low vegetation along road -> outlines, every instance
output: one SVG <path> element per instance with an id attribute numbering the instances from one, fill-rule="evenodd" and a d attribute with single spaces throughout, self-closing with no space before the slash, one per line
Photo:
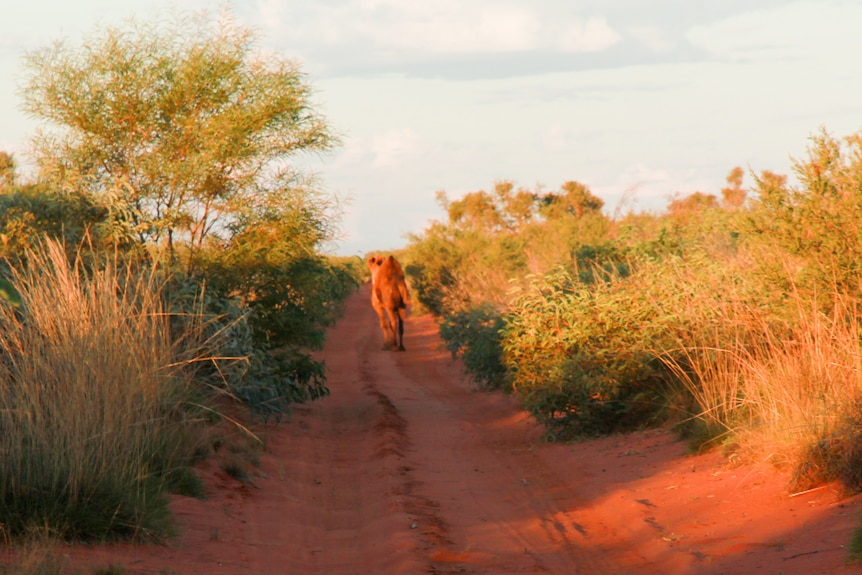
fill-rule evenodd
<path id="1" fill-rule="evenodd" d="M 845 547 L 858 520 L 859 500 L 841 499 L 833 486 L 792 498 L 782 488 L 784 478 L 767 466 L 729 467 L 719 453 L 685 457 L 685 446 L 666 431 L 654 431 L 570 445 L 546 443 L 540 429 L 510 396 L 479 391 L 461 375 L 460 365 L 440 350 L 437 329 L 430 316 L 408 318 L 404 353 L 381 351 L 382 338 L 366 287 L 347 301 L 344 317 L 330 332 L 323 356 L 329 372 L 330 398 L 296 408 L 291 417 L 263 430 L 267 446 L 246 481 L 234 479 L 211 462 L 204 470 L 209 496 L 205 501 L 178 497 L 173 504 L 181 533 L 165 546 L 72 548 L 61 551 L 72 565 L 122 565 L 124 573 L 349 574 L 548 573 L 560 574 L 679 573 L 850 573 Z"/>

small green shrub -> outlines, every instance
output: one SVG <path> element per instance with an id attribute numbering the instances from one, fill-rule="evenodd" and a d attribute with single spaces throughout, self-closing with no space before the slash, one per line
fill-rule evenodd
<path id="1" fill-rule="evenodd" d="M 695 333 L 715 323 L 716 317 L 726 304 L 729 287 L 739 278 L 731 269 L 694 253 L 685 258 L 669 257 L 657 262 L 650 259 L 633 262 L 625 277 L 601 274 L 590 277 L 590 284 L 564 269 L 531 278 L 526 288 L 515 288 L 503 335 L 503 361 L 512 378 L 513 389 L 523 398 L 526 407 L 548 426 L 552 437 L 563 438 L 600 434 L 645 426 L 674 416 L 671 410 L 687 403 L 677 397 L 682 387 L 662 358 L 676 357 Z"/>
<path id="2" fill-rule="evenodd" d="M 502 361 L 502 333 L 505 323 L 502 315 L 494 307 L 486 306 L 481 308 L 458 312 L 446 317 L 440 324 L 440 335 L 453 357 L 460 355 L 466 371 L 482 387 L 488 389 L 503 389 L 507 383 L 507 370 Z"/>
<path id="3" fill-rule="evenodd" d="M 517 292 L 507 316 L 503 339 L 504 363 L 511 374 L 514 391 L 521 396 L 526 407 L 549 428 L 549 435 L 557 439 L 605 433 L 641 425 L 656 408 L 656 389 L 663 376 L 653 351 L 657 342 L 653 337 L 659 328 L 654 317 L 655 309 L 648 300 L 630 301 L 631 290 L 623 289 L 623 282 L 605 282 L 592 286 L 582 285 L 564 269 L 533 278 L 529 286 Z"/>
<path id="4" fill-rule="evenodd" d="M 207 383 L 212 387 L 249 406 L 254 414 L 264 417 L 277 417 L 286 412 L 290 404 L 313 400 L 328 395 L 324 365 L 299 348 L 287 344 L 276 350 L 267 345 L 267 339 L 254 329 L 252 318 L 255 311 L 247 307 L 239 297 L 227 297 L 219 288 L 209 288 L 200 280 L 186 276 L 176 278 L 171 285 L 169 298 L 173 331 L 180 342 L 195 348 L 204 347 L 208 360 L 196 364 L 195 377 L 200 382 Z"/>

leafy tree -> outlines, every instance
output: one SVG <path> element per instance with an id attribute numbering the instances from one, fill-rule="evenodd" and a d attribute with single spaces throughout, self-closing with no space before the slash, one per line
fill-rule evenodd
<path id="1" fill-rule="evenodd" d="M 239 214 L 267 203 L 302 183 L 302 177 L 288 161 L 300 152 L 325 152 L 337 143 L 337 137 L 311 104 L 311 90 L 297 64 L 257 49 L 255 35 L 226 14 L 217 19 L 205 15 L 149 24 L 131 21 L 124 27 L 110 27 L 75 48 L 62 41 L 27 54 L 24 63 L 28 73 L 22 92 L 26 112 L 60 129 L 38 132 L 34 140 L 41 179 L 64 191 L 87 191 L 106 196 L 128 213 L 128 224 L 137 238 L 165 245 L 174 256 L 176 241 L 187 245 L 189 265 L 209 237 L 226 237 Z"/>
<path id="2" fill-rule="evenodd" d="M 324 365 L 309 356 L 306 349 L 319 347 L 326 327 L 352 283 L 347 272 L 319 256 L 320 245 L 334 236 L 339 207 L 319 190 L 314 179 L 294 168 L 291 161 L 301 153 L 323 153 L 338 144 L 338 137 L 312 105 L 311 89 L 297 64 L 256 47 L 256 36 L 225 13 L 217 19 L 205 14 L 147 23 L 129 21 L 122 26 L 105 28 L 78 47 L 61 42 L 25 55 L 26 79 L 22 91 L 25 111 L 48 124 L 34 139 L 39 188 L 50 202 L 36 211 L 56 212 L 54 205 L 81 198 L 80 210 L 99 209 L 97 225 L 113 235 L 147 247 L 146 254 L 168 254 L 173 274 L 163 293 L 172 312 L 172 326 L 180 341 L 192 341 L 184 333 L 202 331 L 215 358 L 243 358 L 228 365 L 213 366 L 213 376 L 226 384 L 234 395 L 263 413 L 279 412 L 289 403 L 326 395 Z M 44 223 L 59 222 L 59 232 L 67 233 L 68 218 L 48 219 Z M 208 319 L 204 329 L 192 325 L 201 314 Z M 24 210 L 28 222 L 43 223 Z"/>
<path id="3" fill-rule="evenodd" d="M 744 172 L 742 168 L 737 166 L 731 170 L 726 179 L 728 187 L 722 188 L 722 205 L 727 209 L 738 209 L 744 204 L 747 194 L 745 190 L 742 186 Z"/>
<path id="4" fill-rule="evenodd" d="M 567 181 L 561 187 L 561 193 L 550 193 L 541 197 L 541 213 L 549 220 L 562 218 L 566 215 L 573 215 L 579 219 L 586 214 L 599 212 L 604 205 L 604 201 L 594 195 L 587 186 L 575 181 Z"/>

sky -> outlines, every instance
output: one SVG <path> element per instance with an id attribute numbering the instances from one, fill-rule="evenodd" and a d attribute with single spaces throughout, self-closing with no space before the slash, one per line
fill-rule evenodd
<path id="1" fill-rule="evenodd" d="M 750 174 L 766 170 L 791 175 L 793 159 L 804 159 L 812 136 L 823 130 L 839 138 L 862 131 L 862 33 L 862 0 L 396 0 L 236 0 L 229 3 L 200 0 L 29 0 L 5 5 L 0 23 L 0 150 L 11 152 L 23 163 L 37 123 L 21 111 L 22 55 L 60 39 L 77 46 L 103 26 L 122 26 L 129 17 L 147 21 L 227 6 L 241 24 L 259 31 L 258 47 L 299 63 L 314 91 L 315 107 L 341 136 L 342 145 L 328 155 L 298 158 L 301 167 L 317 173 L 322 188 L 344 202 L 340 238 L 327 249 L 343 256 L 405 247 L 411 234 L 421 234 L 431 221 L 446 219 L 435 193 L 443 190 L 451 200 L 507 179 L 520 187 L 553 191 L 570 179 L 583 183 L 604 201 L 608 215 L 627 210 L 661 212 L 671 198 L 699 191 L 719 195 L 730 169 L 740 165 Z"/>

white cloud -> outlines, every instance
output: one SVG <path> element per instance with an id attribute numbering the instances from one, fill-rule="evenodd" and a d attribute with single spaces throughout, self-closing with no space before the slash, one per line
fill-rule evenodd
<path id="1" fill-rule="evenodd" d="M 413 129 L 403 128 L 389 131 L 375 138 L 370 145 L 373 156 L 372 165 L 376 168 L 386 168 L 395 167 L 417 152 L 419 145 L 419 137 Z"/>
<path id="2" fill-rule="evenodd" d="M 332 3 L 300 3 L 284 5 L 276 0 L 258 0 L 256 17 L 266 29 L 276 31 L 292 43 L 332 47 L 353 46 L 362 51 L 377 50 L 401 58 L 413 55 L 509 54 L 541 50 L 568 53 L 590 53 L 604 50 L 620 41 L 620 36 L 609 24 L 605 16 L 581 17 L 558 5 L 544 6 L 532 3 L 489 0 L 349 0 Z"/>
<path id="3" fill-rule="evenodd" d="M 559 48 L 566 52 L 575 53 L 598 52 L 606 49 L 620 41 L 620 36 L 608 24 L 605 18 L 591 18 L 583 22 L 570 23 L 566 26 L 558 44 Z"/>
<path id="4" fill-rule="evenodd" d="M 677 44 L 668 34 L 656 26 L 648 26 L 640 25 L 627 28 L 628 35 L 651 50 L 656 53 L 667 53 L 676 48 Z"/>
<path id="5" fill-rule="evenodd" d="M 425 2 L 416 4 L 398 4 L 398 10 L 391 17 L 367 23 L 367 36 L 373 38 L 385 48 L 422 51 L 434 54 L 448 54 L 510 52 L 528 50 L 535 47 L 541 24 L 535 14 L 523 8 L 476 5 L 465 5 L 460 2 Z"/>
<path id="6" fill-rule="evenodd" d="M 262 25 L 268 29 L 275 29 L 281 26 L 284 12 L 284 7 L 283 2 L 276 0 L 258 0 L 257 5 L 257 12 Z"/>
<path id="7" fill-rule="evenodd" d="M 645 191 L 647 196 L 651 194 L 660 189 L 662 194 L 667 194 L 667 189 L 666 184 L 672 180 L 670 175 L 666 170 L 652 168 L 643 162 L 637 162 L 628 166 L 620 176 L 618 182 L 619 187 L 625 189 L 633 188 Z"/>

